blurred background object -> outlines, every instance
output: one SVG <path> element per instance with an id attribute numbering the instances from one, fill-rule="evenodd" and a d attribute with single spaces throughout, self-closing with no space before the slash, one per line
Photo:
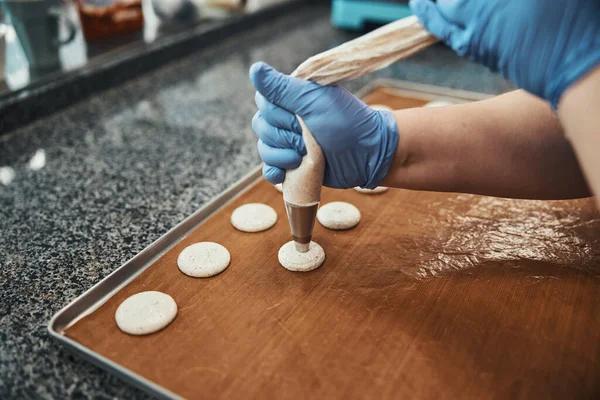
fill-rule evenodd
<path id="1" fill-rule="evenodd" d="M 30 81 L 29 64 L 24 53 L 15 31 L 12 25 L 4 25 L 5 27 L 4 43 L 5 49 L 1 55 L 4 59 L 2 63 L 3 69 L 3 76 L 4 84 L 2 89 L 17 90 L 22 88 L 28 85 Z"/>
<path id="2" fill-rule="evenodd" d="M 170 20 L 179 19 L 184 20 L 193 19 L 196 15 L 196 8 L 191 0 L 152 0 L 152 7 L 157 17 L 163 20 Z"/>
<path id="3" fill-rule="evenodd" d="M 201 10 L 201 14 L 202 18 L 216 19 L 225 18 L 243 12 L 248 12 L 247 7 L 247 0 L 192 0 Z"/>
<path id="4" fill-rule="evenodd" d="M 6 19 L 10 22 L 19 40 L 20 45 L 29 65 L 29 73 L 31 78 L 45 75 L 51 72 L 59 70 L 61 66 L 59 55 L 60 47 L 72 41 L 75 37 L 77 29 L 75 25 L 67 15 L 64 9 L 57 0 L 5 0 L 2 2 Z M 65 34 L 61 35 L 62 30 Z"/>
<path id="5" fill-rule="evenodd" d="M 403 18 L 412 14 L 408 6 L 408 0 L 377 0 L 373 1 L 365 0 L 332 0 L 331 20 L 333 25 L 339 28 L 357 30 L 362 30 L 366 28 L 368 24 L 385 24 Z"/>
<path id="6" fill-rule="evenodd" d="M 278 4 L 287 3 L 293 0 L 0 0 L 0 97 L 25 88 L 44 80 L 54 78 L 85 66 L 105 63 L 156 42 L 192 29 L 200 24 L 209 24 L 213 21 L 228 19 L 246 13 L 250 14 Z"/>
<path id="7" fill-rule="evenodd" d="M 157 17 L 163 22 L 185 22 L 193 20 L 208 19 L 219 19 L 228 17 L 245 11 L 246 0 L 151 0 L 152 7 Z"/>
<path id="8" fill-rule="evenodd" d="M 85 38 L 88 43 L 92 43 L 97 41 L 135 32 L 141 32 L 144 25 L 144 17 L 142 9 L 142 0 L 77 0 L 78 7 L 82 30 Z"/>
<path id="9" fill-rule="evenodd" d="M 246 3 L 246 7 L 245 5 L 246 12 L 251 13 L 258 11 L 267 7 L 282 3 L 288 0 L 247 0 Z"/>

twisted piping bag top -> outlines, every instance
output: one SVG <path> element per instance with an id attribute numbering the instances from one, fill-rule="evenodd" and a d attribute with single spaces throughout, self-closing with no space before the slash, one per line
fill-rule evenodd
<path id="1" fill-rule="evenodd" d="M 438 41 L 435 37 L 425 30 L 416 17 L 409 17 L 387 25 L 368 34 L 311 58 L 304 62 L 293 72 L 292 76 L 309 80 L 322 85 L 334 84 L 346 79 L 352 79 L 385 67 L 396 61 L 407 57 Z M 298 168 L 287 171 L 283 187 L 284 199 L 292 233 L 298 251 L 303 252 L 308 251 L 321 192 L 325 167 L 325 159 L 321 149 L 302 119 L 297 116 L 300 123 L 307 152 Z"/>
<path id="2" fill-rule="evenodd" d="M 293 72 L 292 76 L 312 81 L 322 85 L 334 84 L 347 79 L 353 79 L 374 71 L 384 68 L 392 63 L 411 55 L 438 41 L 435 37 L 425 30 L 416 17 L 411 16 L 386 25 L 370 33 L 310 58 L 303 63 Z M 303 130 L 302 134 L 307 153 L 298 169 L 287 171 L 284 183 L 284 200 L 288 203 L 300 206 L 314 205 L 320 201 L 320 195 L 325 165 L 325 160 L 321 149 L 301 118 L 297 117 Z"/>

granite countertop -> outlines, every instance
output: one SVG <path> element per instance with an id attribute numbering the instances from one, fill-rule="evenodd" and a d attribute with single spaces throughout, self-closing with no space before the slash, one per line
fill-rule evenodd
<path id="1" fill-rule="evenodd" d="M 253 62 L 263 60 L 288 73 L 311 55 L 351 38 L 353 34 L 336 30 L 330 26 L 327 8 L 316 6 L 275 20 L 266 25 L 216 44 L 191 56 L 174 62 L 79 103 L 0 138 L 0 232 L 2 243 L 0 250 L 0 398 L 145 398 L 143 393 L 87 362 L 74 357 L 50 338 L 46 326 L 52 315 L 260 163 L 250 122 L 255 110 L 253 90 L 246 73 Z M 478 66 L 459 58 L 440 44 L 410 59 L 347 85 L 350 90 L 357 90 L 374 78 L 396 78 L 489 93 L 509 91 L 510 86 L 499 77 Z"/>

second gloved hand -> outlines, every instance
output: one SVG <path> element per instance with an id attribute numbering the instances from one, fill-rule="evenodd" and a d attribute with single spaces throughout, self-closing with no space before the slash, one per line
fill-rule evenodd
<path id="1" fill-rule="evenodd" d="M 297 168 L 306 152 L 297 115 L 303 119 L 323 151 L 326 161 L 324 185 L 335 188 L 349 188 L 357 186 L 372 188 L 378 186 L 387 174 L 398 145 L 398 129 L 392 112 L 374 110 L 343 88 L 336 86 L 323 86 L 282 74 L 265 63 L 255 63 L 250 70 L 250 77 L 257 91 L 255 100 L 259 110 L 252 120 L 253 128 L 259 138 L 258 147 L 261 157 L 265 163 L 263 174 L 268 181 L 274 184 L 284 182 L 285 170 Z"/>
<path id="2" fill-rule="evenodd" d="M 600 63 L 600 1 L 596 0 L 439 0 L 435 3 L 430 0 L 410 0 L 410 7 L 426 28 L 460 54 L 485 65 L 493 71 L 498 71 L 506 78 L 520 87 L 550 102 L 553 107 L 557 107 L 563 93 Z"/>

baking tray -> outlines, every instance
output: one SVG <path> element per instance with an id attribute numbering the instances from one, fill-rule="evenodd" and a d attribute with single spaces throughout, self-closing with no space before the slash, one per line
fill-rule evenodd
<path id="1" fill-rule="evenodd" d="M 572 370 L 597 361 L 588 354 L 598 354 L 600 325 L 596 316 L 600 302 L 594 294 L 600 289 L 598 243 L 599 219 L 593 200 L 546 202 L 495 199 L 479 196 L 394 190 L 375 196 L 324 188 L 322 201 L 348 200 L 360 208 L 364 218 L 356 229 L 343 232 L 328 231 L 317 224 L 314 237 L 325 249 L 328 257 L 323 267 L 306 274 L 291 273 L 277 265 L 277 248 L 290 238 L 281 195 L 261 179 L 259 167 L 185 220 L 55 315 L 48 327 L 52 336 L 71 350 L 159 398 L 303 398 L 492 397 L 501 393 L 555 397 L 562 392 L 547 382 L 550 377 L 570 393 L 586 395 L 598 390 L 598 367 L 576 374 Z M 120 334 L 111 317 L 121 300 L 140 290 L 162 290 L 174 296 L 180 307 L 179 315 L 171 325 L 159 333 L 141 338 Z M 177 253 L 191 242 L 214 239 L 230 248 L 233 262 L 224 273 L 208 280 L 196 280 L 180 274 L 175 263 Z M 438 99 L 462 103 L 490 96 L 404 82 L 377 81 L 357 93 L 369 103 L 380 102 L 383 95 L 409 97 L 407 108 Z M 262 201 L 275 207 L 280 219 L 273 229 L 259 234 L 245 234 L 234 230 L 228 222 L 232 209 L 248 201 Z M 568 339 L 577 342 L 566 352 L 567 333 L 542 331 L 549 345 L 526 360 L 526 353 L 538 344 L 535 333 L 518 325 L 555 325 L 559 315 L 585 328 Z M 538 290 L 560 302 L 547 309 L 529 293 Z M 170 335 L 186 346 L 181 359 L 171 359 L 180 349 L 165 350 Z M 153 359 L 145 359 L 144 347 L 166 356 L 150 367 Z M 172 377 L 187 373 L 196 368 L 191 386 Z M 215 309 L 198 310 L 197 297 Z M 522 355 L 522 360 L 506 356 L 507 348 Z M 210 344 L 199 343 L 195 335 L 205 335 Z M 519 377 L 519 367 L 529 380 L 518 384 Z M 226 304 L 219 315 L 214 314 L 221 300 Z M 200 394 L 192 386 L 200 384 L 207 388 Z M 541 229 L 548 239 L 530 231 L 534 228 Z"/>
<path id="2" fill-rule="evenodd" d="M 58 312 L 50 321 L 48 327 L 50 334 L 58 341 L 77 354 L 134 385 L 159 398 L 177 399 L 181 397 L 108 359 L 92 351 L 88 348 L 71 339 L 64 334 L 65 330 L 100 307 L 110 298 L 134 279 L 194 229 L 229 202 L 241 194 L 261 176 L 262 167 L 258 166 L 237 182 L 218 196 L 210 201 L 124 264 Z"/>

